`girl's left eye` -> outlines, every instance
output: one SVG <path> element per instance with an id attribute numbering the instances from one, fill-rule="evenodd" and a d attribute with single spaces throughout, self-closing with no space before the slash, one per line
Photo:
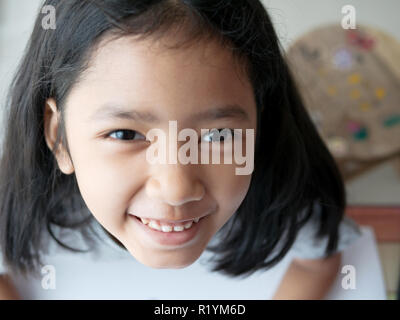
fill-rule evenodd
<path id="1" fill-rule="evenodd" d="M 140 137 L 140 136 L 144 138 L 145 141 L 147 139 L 141 134 L 136 131 L 125 129 L 117 129 L 119 130 L 115 130 L 107 134 L 106 137 L 112 137 L 113 139 L 120 140 L 139 140 L 134 138 Z"/>

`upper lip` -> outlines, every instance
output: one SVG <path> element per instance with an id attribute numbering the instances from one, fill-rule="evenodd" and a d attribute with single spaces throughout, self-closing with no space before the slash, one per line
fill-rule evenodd
<path id="1" fill-rule="evenodd" d="M 191 221 L 197 218 L 200 219 L 210 214 L 213 210 L 210 210 L 205 214 L 201 216 L 187 219 L 175 220 L 171 220 L 165 219 L 155 218 L 140 216 L 134 214 L 129 212 L 127 213 L 135 216 L 137 216 L 135 217 L 151 220 L 156 220 L 161 222 L 170 223 L 179 223 L 184 222 Z"/>

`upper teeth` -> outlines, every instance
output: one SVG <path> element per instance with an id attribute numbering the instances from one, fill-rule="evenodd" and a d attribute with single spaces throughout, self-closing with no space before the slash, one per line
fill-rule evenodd
<path id="1" fill-rule="evenodd" d="M 159 231 L 166 232 L 170 232 L 174 231 L 179 232 L 184 231 L 184 229 L 188 229 L 192 226 L 193 222 L 197 223 L 200 219 L 201 218 L 196 218 L 192 220 L 182 224 L 169 224 L 161 223 L 161 226 L 157 221 L 144 218 L 140 218 L 143 224 L 147 225 L 151 228 Z"/>

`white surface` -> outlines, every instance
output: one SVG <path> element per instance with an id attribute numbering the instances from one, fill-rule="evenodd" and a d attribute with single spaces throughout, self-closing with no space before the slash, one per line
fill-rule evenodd
<path id="1" fill-rule="evenodd" d="M 128 253 L 114 245 L 105 245 L 100 255 L 70 253 L 63 250 L 45 260 L 45 263 L 53 265 L 56 271 L 56 288 L 46 290 L 41 287 L 42 278 L 32 278 L 27 281 L 22 278 L 13 277 L 17 287 L 23 298 L 28 299 L 170 299 L 174 300 L 201 299 L 270 299 L 275 291 L 291 260 L 290 254 L 286 256 L 282 262 L 269 271 L 255 274 L 247 279 L 231 279 L 216 273 L 208 272 L 207 268 L 202 263 L 209 253 L 205 252 L 196 262 L 187 268 L 174 270 L 160 269 L 151 269 L 139 263 Z M 386 299 L 384 283 L 373 231 L 368 227 L 362 227 L 363 236 L 344 252 L 342 265 L 352 264 L 356 269 L 356 289 L 343 290 L 341 284 L 344 274 L 339 273 L 327 299 Z"/>
<path id="2" fill-rule="evenodd" d="M 345 300 L 352 299 L 387 299 L 383 273 L 374 233 L 371 227 L 364 226 L 361 228 L 364 235 L 347 250 L 342 253 L 342 266 L 351 265 L 355 267 L 356 275 L 356 289 L 352 290 L 353 289 L 343 290 L 341 284 L 344 274 L 340 275 L 335 282 L 327 296 L 327 299 L 341 299 Z"/>

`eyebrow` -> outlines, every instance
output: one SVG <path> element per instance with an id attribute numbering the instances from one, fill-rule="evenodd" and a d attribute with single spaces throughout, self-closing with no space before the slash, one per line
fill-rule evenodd
<path id="1" fill-rule="evenodd" d="M 103 104 L 89 119 L 89 121 L 102 121 L 115 119 L 128 120 L 147 123 L 159 123 L 162 121 L 154 114 L 147 111 L 129 110 L 120 105 L 112 104 Z M 249 120 L 248 114 L 240 105 L 234 104 L 228 104 L 226 105 L 218 106 L 207 110 L 196 113 L 190 116 L 188 120 L 192 122 L 202 122 L 223 119 L 235 119 L 247 121 Z"/>

